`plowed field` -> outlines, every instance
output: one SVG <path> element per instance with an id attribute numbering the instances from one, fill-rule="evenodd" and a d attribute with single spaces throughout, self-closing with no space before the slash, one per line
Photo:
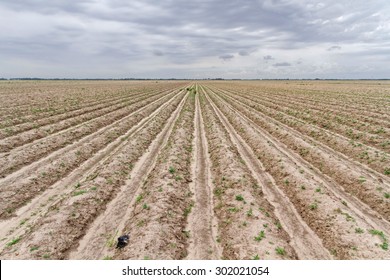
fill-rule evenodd
<path id="1" fill-rule="evenodd" d="M 0 81 L 0 259 L 390 259 L 389 241 L 390 237 L 390 83 L 384 81 L 12 81 Z M 117 238 L 125 234 L 129 235 L 129 244 L 117 249 Z"/>

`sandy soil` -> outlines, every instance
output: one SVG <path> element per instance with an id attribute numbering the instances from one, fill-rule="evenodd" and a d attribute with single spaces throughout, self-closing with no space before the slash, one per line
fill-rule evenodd
<path id="1" fill-rule="evenodd" d="M 390 236 L 390 132 L 389 84 L 385 82 L 361 81 L 186 81 L 125 81 L 111 82 L 89 81 L 13 81 L 0 81 L 0 88 L 0 146 L 0 258 L 5 259 L 390 259 L 388 244 Z M 117 248 L 117 237 L 127 233 L 131 241 L 123 248 Z"/>

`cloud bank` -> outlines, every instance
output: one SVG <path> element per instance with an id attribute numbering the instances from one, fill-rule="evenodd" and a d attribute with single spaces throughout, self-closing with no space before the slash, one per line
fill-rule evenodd
<path id="1" fill-rule="evenodd" d="M 0 77 L 24 77 L 109 78 L 140 77 L 151 78 L 206 78 L 210 77 L 243 78 L 390 78 L 390 1 L 353 1 L 353 5 L 342 1 L 264 0 L 230 1 L 217 0 L 213 1 L 199 0 L 190 1 L 168 0 L 155 1 L 93 0 L 70 1 L 56 0 L 49 1 L 3 0 L 0 4 L 0 23 L 3 29 L 0 35 Z"/>

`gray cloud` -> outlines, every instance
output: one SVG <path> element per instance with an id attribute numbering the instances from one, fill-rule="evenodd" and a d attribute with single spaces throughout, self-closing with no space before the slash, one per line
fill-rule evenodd
<path id="1" fill-rule="evenodd" d="M 336 45 L 337 46 L 332 46 L 327 49 L 328 51 L 339 50 L 341 49 L 341 47 Z"/>
<path id="2" fill-rule="evenodd" d="M 248 56 L 251 54 L 247 51 L 243 50 L 241 51 L 239 51 L 239 55 L 242 56 Z"/>
<path id="3" fill-rule="evenodd" d="M 234 58 L 234 55 L 228 54 L 224 54 L 226 55 L 220 55 L 219 58 L 225 61 L 232 60 L 230 59 Z"/>
<path id="4" fill-rule="evenodd" d="M 272 65 L 275 67 L 282 67 L 291 66 L 291 64 L 287 62 L 282 62 L 280 63 L 276 63 Z"/>
<path id="5" fill-rule="evenodd" d="M 238 75 L 242 78 L 261 78 L 263 74 L 278 78 L 281 72 L 272 72 L 272 65 L 267 63 L 274 59 L 269 52 L 279 60 L 294 61 L 300 56 L 300 64 L 294 64 L 294 71 L 286 67 L 283 73 L 291 77 L 291 73 L 299 73 L 303 77 L 330 77 L 339 76 L 356 78 L 365 73 L 355 74 L 356 64 L 366 64 L 369 69 L 367 75 L 385 77 L 390 75 L 388 68 L 390 48 L 390 3 L 386 0 L 379 0 L 369 4 L 365 1 L 357 0 L 351 5 L 346 2 L 332 0 L 321 2 L 290 0 L 205 1 L 201 0 L 188 1 L 168 0 L 157 1 L 147 0 L 114 0 L 110 1 L 88 0 L 73 1 L 57 0 L 50 1 L 36 0 L 33 5 L 27 0 L 2 0 L 0 4 L 0 24 L 7 27 L 0 35 L 0 76 L 87 77 L 95 73 L 103 77 L 118 76 L 168 76 L 203 75 L 207 68 L 211 76 Z M 265 72 L 257 72 L 258 64 L 265 61 L 270 68 Z M 215 65 L 228 60 L 232 62 L 219 67 Z"/>
<path id="6" fill-rule="evenodd" d="M 265 61 L 274 60 L 274 58 L 270 55 L 265 55 L 267 56 L 263 56 L 263 58 Z"/>

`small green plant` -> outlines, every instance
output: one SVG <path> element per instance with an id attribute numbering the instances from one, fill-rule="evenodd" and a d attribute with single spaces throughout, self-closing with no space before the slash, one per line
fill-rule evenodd
<path id="1" fill-rule="evenodd" d="M 112 256 L 106 256 L 102 259 L 105 260 L 113 260 Z"/>
<path id="2" fill-rule="evenodd" d="M 390 198 L 390 193 L 384 193 L 384 197 L 387 199 Z"/>
<path id="3" fill-rule="evenodd" d="M 253 216 L 253 211 L 251 207 L 247 212 L 248 213 L 246 213 L 248 217 L 249 217 Z"/>
<path id="4" fill-rule="evenodd" d="M 360 184 L 364 183 L 366 180 L 367 179 L 363 176 L 360 176 L 358 180 Z"/>
<path id="5" fill-rule="evenodd" d="M 50 257 L 50 255 L 48 254 L 44 254 L 42 257 L 45 259 L 49 259 Z"/>
<path id="6" fill-rule="evenodd" d="M 234 198 L 238 201 L 244 201 L 244 199 L 242 195 L 238 195 Z"/>
<path id="7" fill-rule="evenodd" d="M 321 188 L 316 188 L 315 192 L 316 190 L 316 192 L 321 193 Z"/>
<path id="8" fill-rule="evenodd" d="M 275 224 L 278 230 L 281 230 L 282 229 L 282 225 L 281 225 L 280 221 L 277 221 Z"/>
<path id="9" fill-rule="evenodd" d="M 376 235 L 380 237 L 381 238 L 383 243 L 379 245 L 383 250 L 388 250 L 388 240 L 386 236 L 385 236 L 383 232 L 378 230 L 373 229 L 369 231 L 372 235 Z"/>
<path id="10" fill-rule="evenodd" d="M 177 171 L 176 170 L 174 167 L 170 166 L 169 169 L 168 169 L 171 174 L 173 174 Z"/>
<path id="11" fill-rule="evenodd" d="M 309 205 L 310 210 L 316 210 L 318 208 L 318 204 L 315 202 Z"/>
<path id="12" fill-rule="evenodd" d="M 364 233 L 364 230 L 360 228 L 355 228 L 355 233 L 360 233 L 358 234 Z"/>
<path id="13" fill-rule="evenodd" d="M 384 171 L 385 176 L 386 175 L 390 175 L 390 168 L 385 168 Z"/>
<path id="14" fill-rule="evenodd" d="M 260 259 L 258 254 L 257 254 L 251 259 L 254 260 L 259 260 Z"/>
<path id="15" fill-rule="evenodd" d="M 255 241 L 261 242 L 260 241 L 265 238 L 265 232 L 264 231 L 260 231 L 258 235 L 254 237 Z"/>
<path id="16" fill-rule="evenodd" d="M 186 217 L 191 213 L 192 207 L 195 205 L 193 203 L 190 203 L 190 205 L 184 209 L 184 216 Z"/>
<path id="17" fill-rule="evenodd" d="M 12 241 L 11 241 L 5 245 L 7 245 L 7 247 L 9 247 L 18 243 L 21 239 L 22 238 L 19 237 L 12 239 Z"/>
<path id="18" fill-rule="evenodd" d="M 275 250 L 277 254 L 281 255 L 285 255 L 285 253 L 286 253 L 284 248 L 282 247 L 276 247 L 276 249 Z"/>
<path id="19" fill-rule="evenodd" d="M 239 208 L 235 207 L 231 208 L 228 208 L 228 211 L 233 213 L 237 213 L 239 210 Z"/>
<path id="20" fill-rule="evenodd" d="M 143 198 L 142 194 L 138 195 L 136 199 L 136 203 L 140 203 L 141 202 Z"/>
<path id="21" fill-rule="evenodd" d="M 178 181 L 182 180 L 182 177 L 178 175 L 176 177 L 175 175 L 175 180 Z"/>
<path id="22" fill-rule="evenodd" d="M 145 202 L 143 205 L 143 209 L 148 210 L 150 210 L 150 206 L 148 206 Z"/>
<path id="23" fill-rule="evenodd" d="M 307 188 L 303 185 L 302 185 L 299 187 L 303 190 L 305 190 Z"/>
<path id="24" fill-rule="evenodd" d="M 108 241 L 107 239 L 106 245 L 109 247 L 113 247 L 115 243 L 116 239 L 116 237 L 118 234 L 118 230 L 116 230 L 114 234 L 108 236 Z"/>
<path id="25" fill-rule="evenodd" d="M 34 246 L 30 248 L 30 252 L 31 252 L 35 251 L 39 249 L 39 246 Z"/>
<path id="26" fill-rule="evenodd" d="M 79 191 L 73 192 L 72 196 L 78 196 L 83 194 L 87 192 L 86 190 L 81 190 Z"/>

